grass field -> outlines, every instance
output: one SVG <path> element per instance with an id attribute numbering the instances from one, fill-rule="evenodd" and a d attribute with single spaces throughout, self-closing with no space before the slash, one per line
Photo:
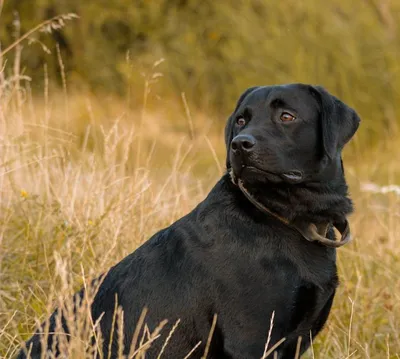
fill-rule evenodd
<path id="1" fill-rule="evenodd" d="M 160 106 L 157 112 L 148 110 L 146 104 L 154 74 L 148 75 L 142 96 L 144 105 L 134 111 L 128 95 L 126 100 L 84 92 L 68 91 L 63 77 L 64 91 L 50 90 L 47 81 L 42 96 L 21 84 L 20 68 L 17 45 L 13 76 L 7 79 L 0 60 L 0 357 L 10 358 L 15 354 L 23 340 L 29 337 L 37 325 L 60 303 L 71 297 L 73 292 L 123 258 L 159 229 L 170 224 L 189 211 L 202 200 L 224 170 L 225 156 L 223 128 L 226 119 L 205 113 L 192 113 L 186 101 Z M 400 358 L 400 250 L 397 235 L 400 229 L 400 187 L 395 186 L 400 180 L 400 144 L 396 122 L 386 123 L 389 117 L 382 110 L 382 120 L 371 116 L 368 128 L 361 126 L 358 134 L 345 151 L 345 164 L 347 177 L 356 207 L 351 223 L 354 242 L 338 250 L 338 263 L 341 282 L 327 326 L 307 354 L 307 358 Z M 90 357 L 85 342 L 96 330 L 96 324 L 85 320 L 88 316 L 87 307 L 83 307 L 69 349 L 70 358 Z M 365 145 L 366 131 L 385 134 L 371 146 Z M 138 353 L 133 353 L 138 359 L 146 347 L 146 340 L 153 340 L 156 334 L 138 341 Z M 383 108 L 388 111 L 396 109 L 394 105 Z M 270 325 L 266 321 L 266 334 Z M 374 107 L 374 115 L 380 112 Z"/>
<path id="2" fill-rule="evenodd" d="M 225 151 L 222 130 L 225 119 L 190 113 L 182 108 L 173 120 L 163 112 L 149 113 L 144 109 L 134 113 L 125 102 L 109 99 L 99 99 L 87 94 L 46 94 L 38 99 L 32 99 L 28 90 L 21 99 L 14 91 L 4 91 L 0 98 L 0 357 L 11 358 L 22 340 L 30 336 L 37 323 L 44 319 L 59 301 L 63 301 L 85 282 L 101 273 L 132 251 L 154 232 L 178 219 L 201 201 L 223 171 Z M 338 263 L 341 281 L 328 324 L 308 354 L 307 358 L 398 358 L 400 354 L 400 248 L 397 235 L 400 229 L 400 195 L 395 189 L 366 186 L 369 182 L 378 185 L 394 184 L 400 179 L 399 141 L 394 138 L 382 141 L 380 146 L 363 150 L 357 147 L 357 138 L 345 153 L 346 174 L 356 206 L 356 211 L 351 220 L 354 242 L 338 250 Z M 76 329 L 70 352 L 71 358 L 83 358 L 85 349 L 82 339 L 89 336 L 93 329 L 82 326 Z"/>

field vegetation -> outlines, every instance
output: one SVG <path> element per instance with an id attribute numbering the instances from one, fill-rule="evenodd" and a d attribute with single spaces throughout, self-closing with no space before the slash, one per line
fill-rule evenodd
<path id="1" fill-rule="evenodd" d="M 172 223 L 202 200 L 225 169 L 224 123 L 241 92 L 250 85 L 294 82 L 319 83 L 355 108 L 363 119 L 359 132 L 344 153 L 346 175 L 357 210 L 350 219 L 354 242 L 338 250 L 338 265 L 341 282 L 327 326 L 307 354 L 306 358 L 400 358 L 400 142 L 399 138 L 400 74 L 400 40 L 399 35 L 400 1 L 357 0 L 349 2 L 337 0 L 273 1 L 242 0 L 234 2 L 194 1 L 54 1 L 0 0 L 0 220 L 0 357 L 11 358 L 40 322 L 77 290 L 131 252 L 158 230 Z M 84 305 L 73 331 L 69 353 L 71 358 L 90 357 L 86 341 L 96 330 L 96 323 L 87 322 L 88 310 Z M 140 358 L 149 342 L 156 340 L 157 332 L 138 339 L 134 357 Z M 270 325 L 266 320 L 266 337 Z"/>

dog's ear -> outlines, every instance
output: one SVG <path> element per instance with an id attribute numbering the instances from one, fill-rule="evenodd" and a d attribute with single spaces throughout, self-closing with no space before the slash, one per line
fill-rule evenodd
<path id="1" fill-rule="evenodd" d="M 325 89 L 320 86 L 312 86 L 313 89 L 316 94 L 320 104 L 323 148 L 325 153 L 329 159 L 334 159 L 337 153 L 340 153 L 346 143 L 352 138 L 359 126 L 360 119 L 356 112 L 333 95 L 329 94 Z"/>
<path id="2" fill-rule="evenodd" d="M 229 150 L 230 144 L 233 138 L 233 134 L 235 125 L 234 118 L 236 112 L 240 106 L 243 101 L 250 93 L 259 88 L 257 85 L 256 87 L 252 87 L 247 89 L 239 98 L 237 102 L 236 106 L 233 112 L 229 118 L 228 119 L 225 129 L 225 140 L 227 151 L 226 166 L 228 170 L 230 167 L 229 154 Z"/>

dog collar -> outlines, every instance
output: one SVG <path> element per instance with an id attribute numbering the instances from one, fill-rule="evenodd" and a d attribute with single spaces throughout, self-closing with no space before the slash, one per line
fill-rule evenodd
<path id="1" fill-rule="evenodd" d="M 258 209 L 262 212 L 271 215 L 288 226 L 296 230 L 309 242 L 317 242 L 325 246 L 333 248 L 338 248 L 346 244 L 351 241 L 350 228 L 347 219 L 342 222 L 335 222 L 331 224 L 340 232 L 341 236 L 339 241 L 332 240 L 326 237 L 326 234 L 330 223 L 322 224 L 317 225 L 313 223 L 308 224 L 297 221 L 292 222 L 270 210 L 254 198 L 244 186 L 242 180 L 238 178 L 237 182 L 233 181 L 249 201 Z"/>

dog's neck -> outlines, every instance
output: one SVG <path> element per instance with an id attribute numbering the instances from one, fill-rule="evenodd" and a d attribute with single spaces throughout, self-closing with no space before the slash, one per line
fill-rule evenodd
<path id="1" fill-rule="evenodd" d="M 246 183 L 246 179 L 243 179 L 243 184 L 254 199 L 265 207 L 277 216 L 290 222 L 299 221 L 307 223 L 323 223 L 342 222 L 353 210 L 352 202 L 348 196 L 348 188 L 344 177 L 343 168 L 340 160 L 340 164 L 335 170 L 336 174 L 329 181 L 328 176 L 322 176 L 321 180 L 310 182 L 296 184 L 280 183 Z M 232 178 L 231 174 L 227 174 L 223 177 L 223 181 L 230 181 L 235 195 L 242 205 L 251 214 L 260 211 L 253 206 L 237 186 L 237 179 Z"/>

